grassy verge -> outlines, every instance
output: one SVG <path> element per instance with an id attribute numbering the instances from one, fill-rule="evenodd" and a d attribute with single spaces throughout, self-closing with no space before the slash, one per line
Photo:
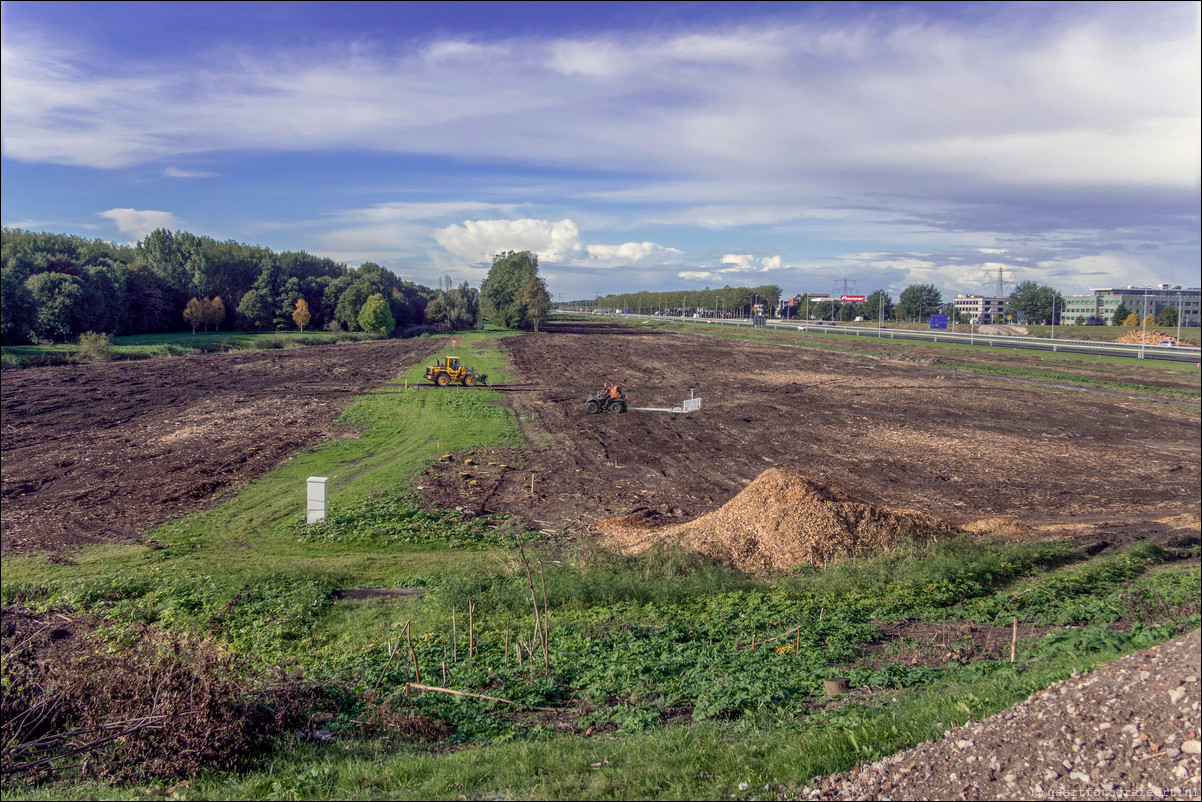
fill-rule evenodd
<path id="1" fill-rule="evenodd" d="M 1153 385 L 1094 378 L 1065 372 L 1029 369 L 1004 366 L 976 364 L 969 362 L 957 362 L 941 359 L 938 364 L 952 368 L 980 373 L 1053 383 L 1065 383 L 1074 385 L 1095 387 L 1127 392 L 1146 393 L 1190 399 L 1202 399 L 1202 390 L 1177 387 L 1160 387 Z"/>
<path id="2" fill-rule="evenodd" d="M 268 350 L 379 339 L 377 335 L 361 332 L 281 332 L 263 333 L 235 332 L 169 333 L 111 337 L 102 345 L 87 335 L 76 342 L 10 346 L 0 347 L 0 358 L 5 369 L 86 361 L 113 361 L 243 350 Z"/>

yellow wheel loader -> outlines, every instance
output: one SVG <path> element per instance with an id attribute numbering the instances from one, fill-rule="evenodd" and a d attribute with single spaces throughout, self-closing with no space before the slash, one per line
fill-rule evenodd
<path id="1" fill-rule="evenodd" d="M 434 383 L 440 387 L 444 387 L 452 383 L 459 383 L 467 387 L 478 385 L 487 386 L 487 374 L 479 374 L 474 369 L 461 365 L 460 357 L 447 355 L 438 359 L 434 365 L 428 366 L 426 370 L 425 379 Z"/>

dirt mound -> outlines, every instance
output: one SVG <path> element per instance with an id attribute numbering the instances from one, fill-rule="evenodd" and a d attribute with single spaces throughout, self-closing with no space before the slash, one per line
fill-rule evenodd
<path id="1" fill-rule="evenodd" d="M 1029 329 L 1025 326 L 1010 325 L 998 324 L 987 324 L 977 327 L 976 331 L 980 334 L 988 334 L 1014 336 L 1029 336 Z"/>
<path id="2" fill-rule="evenodd" d="M 814 483 L 798 472 L 773 468 L 766 471 L 720 509 L 688 523 L 652 528 L 643 516 L 626 516 L 600 521 L 599 528 L 615 540 L 625 553 L 638 554 L 658 543 L 678 543 L 709 558 L 750 572 L 790 570 L 804 563 L 819 566 L 842 559 L 890 549 L 905 539 L 923 541 L 951 528 L 933 518 L 912 512 L 888 510 L 853 498 L 833 488 Z"/>

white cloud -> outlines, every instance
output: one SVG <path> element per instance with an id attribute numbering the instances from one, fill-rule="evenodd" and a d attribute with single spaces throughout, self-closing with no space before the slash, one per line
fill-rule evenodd
<path id="1" fill-rule="evenodd" d="M 578 227 L 569 219 L 552 221 L 523 218 L 516 220 L 467 220 L 461 225 L 450 225 L 435 232 L 434 238 L 437 243 L 454 255 L 473 262 L 489 262 L 496 253 L 529 250 L 543 260 L 564 261 L 580 250 Z"/>
<path id="2" fill-rule="evenodd" d="M 218 174 L 210 171 L 204 171 L 186 170 L 174 167 L 167 167 L 164 171 L 164 176 L 172 178 L 205 178 L 214 177 Z"/>
<path id="3" fill-rule="evenodd" d="M 557 221 L 523 218 L 515 219 L 468 220 L 439 229 L 433 235 L 434 240 L 453 255 L 472 262 L 489 262 L 494 254 L 509 251 L 530 250 L 542 260 L 566 265 L 604 267 L 676 264 L 683 260 L 684 254 L 678 249 L 651 242 L 628 242 L 614 245 L 601 243 L 587 244 L 582 242 L 577 224 L 571 218 Z"/>
<path id="4" fill-rule="evenodd" d="M 684 253 L 678 249 L 659 245 L 651 242 L 628 242 L 617 245 L 588 245 L 585 249 L 591 262 L 606 265 L 617 265 L 662 264 L 680 262 L 684 257 Z"/>
<path id="5" fill-rule="evenodd" d="M 756 257 L 745 254 L 725 254 L 721 260 L 722 264 L 730 266 L 719 270 L 720 273 L 741 272 L 764 272 L 781 269 L 783 262 L 781 256 L 777 255 L 769 257 Z"/>
<path id="6" fill-rule="evenodd" d="M 114 208 L 97 214 L 112 221 L 121 233 L 136 239 L 140 239 L 155 230 L 161 228 L 177 230 L 181 227 L 181 221 L 169 212 L 149 210 L 138 210 L 130 208 Z"/>
<path id="7" fill-rule="evenodd" d="M 1079 13 L 1062 13 L 1038 36 L 1016 37 L 999 9 L 994 29 L 917 21 L 906 25 L 870 17 L 750 24 L 725 30 L 649 31 L 619 39 L 608 33 L 567 39 L 518 38 L 493 44 L 443 38 L 402 52 L 301 48 L 264 55 L 250 52 L 159 69 L 92 71 L 88 61 L 105 55 L 4 25 L 3 145 L 6 156 L 26 161 L 118 167 L 200 152 L 232 149 L 274 151 L 341 148 L 527 160 L 539 163 L 637 171 L 652 168 L 728 186 L 758 186 L 771 193 L 800 183 L 815 192 L 835 177 L 869 193 L 890 173 L 925 171 L 1015 183 L 1120 181 L 1194 187 L 1199 175 L 1199 57 L 1194 25 L 1183 31 L 1178 17 L 1197 13 L 1171 6 L 1154 13 L 1121 6 L 1083 7 Z"/>

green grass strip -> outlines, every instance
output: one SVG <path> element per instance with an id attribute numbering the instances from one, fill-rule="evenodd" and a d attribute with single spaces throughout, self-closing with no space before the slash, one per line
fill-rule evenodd
<path id="1" fill-rule="evenodd" d="M 1058 372 L 939 360 L 938 365 L 972 372 L 1039 381 L 1114 389 L 1121 391 L 1172 396 L 1180 398 L 1202 399 L 1202 389 L 1168 388 L 1130 382 L 1096 379 Z"/>

